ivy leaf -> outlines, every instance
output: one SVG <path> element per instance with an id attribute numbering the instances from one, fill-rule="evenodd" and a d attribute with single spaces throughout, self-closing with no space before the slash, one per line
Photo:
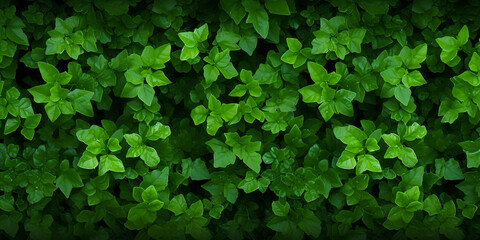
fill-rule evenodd
<path id="1" fill-rule="evenodd" d="M 382 170 L 380 163 L 375 157 L 369 154 L 362 154 L 364 155 L 359 155 L 357 158 L 358 160 L 356 169 L 357 175 L 362 173 L 367 170 L 373 172 L 381 172 Z"/>
<path id="2" fill-rule="evenodd" d="M 154 125 L 149 127 L 149 128 L 147 132 L 146 137 L 148 140 L 155 141 L 161 138 L 162 139 L 164 139 L 171 135 L 171 131 L 169 126 L 166 126 L 159 122 L 158 122 Z"/>
<path id="3" fill-rule="evenodd" d="M 235 163 L 236 157 L 234 153 L 230 150 L 226 144 L 214 138 L 213 138 L 205 143 L 209 146 L 210 146 L 214 153 L 214 167 L 217 168 L 223 168 L 227 167 L 227 166 Z"/>
<path id="4" fill-rule="evenodd" d="M 69 93 L 68 96 L 71 101 L 72 105 L 76 112 L 78 112 L 84 115 L 89 117 L 93 117 L 94 115 L 92 105 L 90 101 L 93 97 L 94 96 L 94 92 L 86 91 L 88 90 L 75 89 L 75 90 Z"/>
<path id="5" fill-rule="evenodd" d="M 65 196 L 67 198 L 69 198 L 72 189 L 75 188 L 79 188 L 84 186 L 83 182 L 80 176 L 76 170 L 68 167 L 68 163 L 65 159 L 61 164 L 61 168 L 66 169 L 62 171 L 62 172 L 57 178 L 55 181 L 56 185 L 61 191 Z"/>
<path id="6" fill-rule="evenodd" d="M 99 176 L 101 176 L 105 174 L 105 173 L 109 171 L 116 172 L 124 172 L 125 170 L 124 166 L 121 160 L 119 159 L 114 155 L 109 154 L 107 155 L 103 155 L 100 157 L 99 170 Z"/>
<path id="7" fill-rule="evenodd" d="M 263 7 L 259 3 L 252 0 L 242 0 L 242 5 L 246 8 L 244 9 L 248 12 L 248 16 L 246 20 L 246 23 L 252 23 L 256 31 L 262 38 L 266 38 L 268 34 L 269 30 L 269 18 L 267 13 Z"/>

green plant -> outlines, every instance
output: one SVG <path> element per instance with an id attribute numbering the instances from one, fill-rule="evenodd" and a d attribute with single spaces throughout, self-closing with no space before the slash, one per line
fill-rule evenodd
<path id="1" fill-rule="evenodd" d="M 302 1 L 286 0 L 193 0 L 13 1 L 0 1 L 0 239 L 15 239 L 360 239 L 479 239 L 480 170 L 480 46 L 478 39 L 480 5 L 476 1 L 412 0 L 407 1 L 359 0 Z"/>

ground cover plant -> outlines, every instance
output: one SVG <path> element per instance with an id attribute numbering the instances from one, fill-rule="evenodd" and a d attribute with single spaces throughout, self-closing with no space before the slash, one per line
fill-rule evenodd
<path id="1" fill-rule="evenodd" d="M 480 201 L 480 47 L 478 34 L 480 2 L 455 0 L 332 0 L 328 1 L 260 0 L 120 0 L 14 1 L 0 1 L 0 239 L 310 239 L 452 239 L 479 239 L 480 219 L 477 209 Z"/>

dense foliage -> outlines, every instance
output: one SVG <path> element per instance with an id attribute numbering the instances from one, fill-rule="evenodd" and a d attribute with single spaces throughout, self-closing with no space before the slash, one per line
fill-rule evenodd
<path id="1" fill-rule="evenodd" d="M 480 46 L 477 33 L 480 27 L 480 2 L 473 0 L 332 0 L 328 1 L 262 0 L 122 0 L 13 1 L 0 1 L 0 238 L 7 239 L 295 239 L 479 239 L 480 219 L 476 214 L 480 199 Z"/>

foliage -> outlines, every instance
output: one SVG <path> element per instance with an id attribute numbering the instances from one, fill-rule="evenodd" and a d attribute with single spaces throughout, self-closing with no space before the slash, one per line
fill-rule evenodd
<path id="1" fill-rule="evenodd" d="M 0 1 L 0 239 L 7 239 L 330 239 L 479 239 L 480 167 L 480 47 L 478 39 L 480 4 L 476 1 L 444 0 L 338 0 L 316 1 L 272 0 L 153 0 L 16 1 Z"/>

